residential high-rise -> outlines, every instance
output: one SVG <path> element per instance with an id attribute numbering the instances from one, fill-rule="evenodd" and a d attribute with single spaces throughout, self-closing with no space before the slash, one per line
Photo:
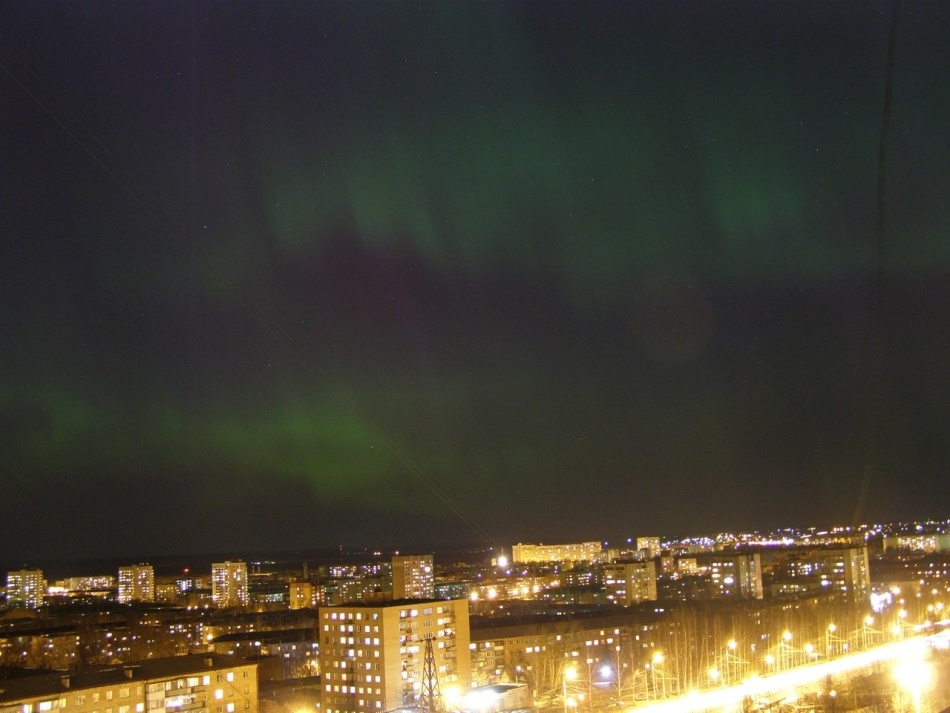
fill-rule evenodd
<path id="1" fill-rule="evenodd" d="M 46 583 L 42 570 L 23 570 L 7 572 L 7 603 L 9 607 L 39 608 L 43 605 L 46 592 Z"/>
<path id="2" fill-rule="evenodd" d="M 247 606 L 249 600 L 247 566 L 243 561 L 227 561 L 212 564 L 212 600 L 215 606 L 223 608 Z"/>
<path id="3" fill-rule="evenodd" d="M 395 556 L 392 560 L 392 587 L 394 600 L 409 599 L 430 599 L 434 597 L 434 578 L 433 555 L 422 555 Z"/>
<path id="4" fill-rule="evenodd" d="M 643 601 L 655 601 L 657 597 L 657 579 L 656 564 L 653 560 L 645 562 L 620 562 L 606 565 L 604 575 L 605 588 L 607 599 L 625 606 Z"/>
<path id="5" fill-rule="evenodd" d="M 154 569 L 150 564 L 140 563 L 142 564 L 120 567 L 118 571 L 118 602 L 123 603 L 129 603 L 135 601 L 155 601 L 155 584 Z"/>
<path id="6" fill-rule="evenodd" d="M 295 581 L 288 584 L 288 603 L 289 609 L 294 610 L 313 607 L 315 600 L 315 591 L 312 583 L 308 581 Z"/>
<path id="7" fill-rule="evenodd" d="M 761 556 L 757 554 L 717 554 L 707 558 L 709 595 L 714 598 L 762 599 L 764 592 L 762 578 Z"/>
<path id="8" fill-rule="evenodd" d="M 443 696 L 453 688 L 463 691 L 469 687 L 471 674 L 469 620 L 467 599 L 453 600 L 407 600 L 378 604 L 351 604 L 320 608 L 318 613 L 321 638 L 320 654 L 323 691 L 323 709 L 325 713 L 378 713 L 417 704 L 422 693 L 426 639 L 431 639 L 435 673 Z"/>
<path id="9" fill-rule="evenodd" d="M 644 559 L 652 559 L 661 555 L 661 538 L 658 536 L 648 536 L 646 537 L 638 537 L 636 541 L 637 550 Z"/>

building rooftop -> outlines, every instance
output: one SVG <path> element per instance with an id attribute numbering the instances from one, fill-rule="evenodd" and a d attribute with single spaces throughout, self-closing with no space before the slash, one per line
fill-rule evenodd
<path id="1" fill-rule="evenodd" d="M 255 631 L 239 632 L 224 634 L 214 638 L 208 643 L 215 644 L 250 641 L 258 641 L 265 645 L 274 644 L 311 641 L 315 635 L 313 626 L 304 628 L 285 629 L 265 631 Z"/>
<path id="2" fill-rule="evenodd" d="M 371 609 L 397 607 L 400 606 L 417 606 L 428 603 L 443 604 L 455 601 L 467 601 L 467 599 L 461 598 L 452 599 L 438 598 L 406 598 L 402 599 L 373 601 L 362 601 L 342 602 L 338 604 L 324 604 L 319 608 L 366 608 Z"/>
<path id="3" fill-rule="evenodd" d="M 67 691 L 111 686 L 125 681 L 141 682 L 203 672 L 256 664 L 241 658 L 219 654 L 207 653 L 154 659 L 125 664 L 96 666 L 76 671 L 63 671 L 17 679 L 0 681 L 0 704 L 13 703 L 19 700 L 47 696 L 54 697 L 63 695 Z"/>

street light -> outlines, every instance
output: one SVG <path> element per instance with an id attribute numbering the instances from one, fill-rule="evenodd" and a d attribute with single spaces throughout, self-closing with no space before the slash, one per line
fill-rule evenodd
<path id="1" fill-rule="evenodd" d="M 729 676 L 729 683 L 733 685 L 738 677 L 738 663 L 736 659 L 735 652 L 737 645 L 737 641 L 734 639 L 730 639 L 727 643 L 726 656 L 727 672 L 728 674 L 731 662 L 732 666 L 732 672 Z M 730 653 L 732 658 L 730 663 Z"/>
<path id="2" fill-rule="evenodd" d="M 562 676 L 562 700 L 564 713 L 568 713 L 567 682 L 569 680 L 574 681 L 577 677 L 577 670 L 572 666 L 565 666 Z"/>
<path id="3" fill-rule="evenodd" d="M 652 671 L 653 679 L 654 697 L 656 697 L 657 691 L 656 679 L 657 667 L 663 663 L 664 659 L 663 653 L 659 651 L 654 653 L 652 660 Z M 661 677 L 662 682 L 663 698 L 666 698 L 667 693 L 666 690 L 666 683 L 665 676 Z"/>
<path id="4" fill-rule="evenodd" d="M 874 619 L 872 615 L 867 615 L 864 620 L 863 632 L 864 640 L 864 647 L 865 651 L 869 646 L 869 643 L 871 639 L 869 635 L 873 630 L 871 627 L 874 623 Z"/>

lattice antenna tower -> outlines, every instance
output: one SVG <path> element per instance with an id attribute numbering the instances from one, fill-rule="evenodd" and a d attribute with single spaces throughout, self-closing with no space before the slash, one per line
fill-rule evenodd
<path id="1" fill-rule="evenodd" d="M 419 703 L 419 713 L 442 713 L 443 707 L 437 671 L 435 663 L 433 645 L 433 637 L 430 635 L 425 638 L 425 645 L 422 678 L 422 691 Z"/>

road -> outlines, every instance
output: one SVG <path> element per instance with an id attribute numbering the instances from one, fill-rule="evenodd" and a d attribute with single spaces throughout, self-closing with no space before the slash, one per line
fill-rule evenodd
<path id="1" fill-rule="evenodd" d="M 802 689 L 818 684 L 829 677 L 870 667 L 881 662 L 923 661 L 932 647 L 946 648 L 948 643 L 947 632 L 931 636 L 917 636 L 881 645 L 868 650 L 839 656 L 832 659 L 819 661 L 777 673 L 750 679 L 738 685 L 691 692 L 682 696 L 638 705 L 625 709 L 624 713 L 695 713 L 701 711 L 730 710 L 742 709 L 743 700 L 749 697 L 755 700 L 767 699 L 775 704 L 784 700 L 791 702 Z"/>

